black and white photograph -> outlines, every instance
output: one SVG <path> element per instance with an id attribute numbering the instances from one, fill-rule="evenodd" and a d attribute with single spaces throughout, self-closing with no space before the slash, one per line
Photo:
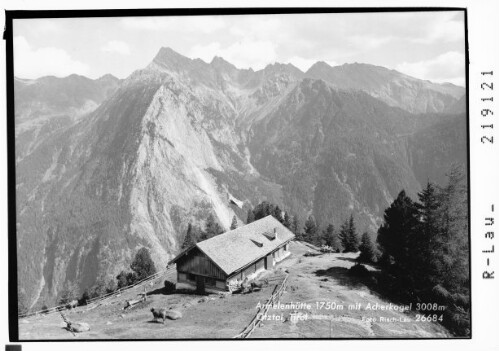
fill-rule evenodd
<path id="1" fill-rule="evenodd" d="M 15 207 L 9 207 L 10 218 L 16 219 L 9 237 L 15 266 L 10 268 L 16 283 L 14 307 L 19 341 L 279 339 L 471 339 L 469 132 L 465 9 L 415 10 L 382 9 L 361 11 L 262 11 L 159 13 L 87 16 L 21 16 L 12 18 L 12 76 L 6 78 L 13 85 L 12 146 L 12 191 Z M 482 124 L 492 111 L 482 113 Z"/>

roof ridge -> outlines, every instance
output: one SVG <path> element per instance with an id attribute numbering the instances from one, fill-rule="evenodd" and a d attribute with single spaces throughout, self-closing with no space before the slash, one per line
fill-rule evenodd
<path id="1" fill-rule="evenodd" d="M 276 250 L 294 238 L 294 234 L 273 216 L 269 215 L 253 222 L 235 229 L 203 241 L 196 244 L 196 246 L 227 274 L 232 274 L 248 264 L 265 256 Z M 270 240 L 264 240 L 264 237 L 269 238 L 265 233 L 272 232 L 275 230 L 277 234 L 275 238 Z M 261 242 L 261 245 L 256 244 Z"/>

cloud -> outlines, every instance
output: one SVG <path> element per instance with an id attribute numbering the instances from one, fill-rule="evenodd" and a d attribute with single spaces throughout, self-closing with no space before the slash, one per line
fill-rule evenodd
<path id="1" fill-rule="evenodd" d="M 465 85 L 465 79 L 464 75 L 465 71 L 465 57 L 462 53 L 451 51 L 440 55 L 433 59 L 410 63 L 404 62 L 396 66 L 396 70 L 414 77 L 440 83 L 447 82 L 463 86 Z"/>
<path id="2" fill-rule="evenodd" d="M 192 17 L 126 17 L 121 22 L 123 26 L 129 29 L 139 30 L 158 31 L 193 32 L 211 33 L 221 29 L 226 26 L 224 19 L 220 16 L 194 16 Z"/>
<path id="3" fill-rule="evenodd" d="M 354 46 L 357 50 L 366 51 L 376 49 L 388 43 L 395 38 L 392 36 L 387 36 L 363 34 L 364 35 L 353 35 L 349 37 L 350 44 Z"/>
<path id="4" fill-rule="evenodd" d="M 464 24 L 462 16 L 457 16 L 452 13 L 442 13 L 438 18 L 428 22 L 427 25 L 421 28 L 420 35 L 413 38 L 413 42 L 417 43 L 428 44 L 439 42 L 455 42 L 464 40 Z"/>
<path id="5" fill-rule="evenodd" d="M 106 52 L 118 53 L 124 55 L 130 55 L 131 52 L 129 46 L 125 42 L 121 41 L 112 40 L 108 42 L 101 49 Z"/>
<path id="6" fill-rule="evenodd" d="M 262 41 L 242 40 L 223 48 L 219 42 L 215 42 L 205 45 L 196 45 L 189 51 L 189 56 L 193 58 L 200 58 L 207 62 L 210 62 L 214 56 L 222 57 L 239 68 L 252 68 L 256 70 L 264 68 L 267 65 L 276 61 L 277 56 L 274 44 L 269 41 Z"/>
<path id="7" fill-rule="evenodd" d="M 46 47 L 37 49 L 33 49 L 28 42 L 23 36 L 18 36 L 14 38 L 14 75 L 21 78 L 38 78 L 42 76 L 51 75 L 62 77 L 72 74 L 88 75 L 89 67 L 83 63 L 72 59 L 68 53 L 62 49 L 51 47 Z"/>

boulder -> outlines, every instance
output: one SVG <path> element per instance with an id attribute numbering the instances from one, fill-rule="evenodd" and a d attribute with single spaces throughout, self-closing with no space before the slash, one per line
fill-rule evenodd
<path id="1" fill-rule="evenodd" d="M 167 318 L 171 320 L 176 320 L 182 318 L 182 313 L 180 311 L 174 310 L 170 310 L 166 312 L 166 318 Z"/>
<path id="2" fill-rule="evenodd" d="M 67 328 L 71 331 L 80 333 L 81 332 L 85 332 L 90 330 L 90 327 L 88 323 L 80 322 L 69 322 Z"/>

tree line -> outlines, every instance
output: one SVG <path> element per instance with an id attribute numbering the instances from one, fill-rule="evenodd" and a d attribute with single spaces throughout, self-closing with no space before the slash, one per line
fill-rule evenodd
<path id="1" fill-rule="evenodd" d="M 265 217 L 271 215 L 275 218 L 287 228 L 295 234 L 297 240 L 305 241 L 318 246 L 328 245 L 336 252 L 356 252 L 364 247 L 372 249 L 373 255 L 377 254 L 370 234 L 364 233 L 361 238 L 357 231 L 353 215 L 346 219 L 337 231 L 332 223 L 327 223 L 323 228 L 316 221 L 313 215 L 309 215 L 302 228 L 298 216 L 280 208 L 279 206 L 268 201 L 263 201 L 253 208 L 249 208 L 247 212 L 246 224 L 248 224 Z M 223 228 L 216 220 L 214 216 L 210 214 L 207 219 L 203 228 L 193 225 L 189 222 L 181 249 L 189 248 L 200 241 L 208 239 L 224 232 Z M 231 223 L 230 230 L 236 229 L 239 224 L 236 216 L 234 216 Z M 370 260 L 372 255 L 368 255 Z"/>
<path id="2" fill-rule="evenodd" d="M 378 230 L 377 247 L 381 252 L 380 265 L 385 273 L 383 285 L 401 299 L 409 301 L 435 302 L 446 306 L 443 322 L 452 332 L 462 336 L 469 335 L 470 317 L 469 313 L 470 303 L 468 216 L 468 200 L 467 185 L 464 173 L 461 167 L 453 166 L 448 175 L 448 183 L 443 187 L 428 181 L 425 188 L 417 194 L 418 200 L 414 201 L 402 190 L 384 213 L 384 222 Z"/>
<path id="3" fill-rule="evenodd" d="M 208 239 L 221 234 L 226 231 L 222 225 L 216 220 L 214 215 L 210 213 L 206 219 L 205 224 L 203 228 L 189 223 L 184 238 L 181 248 L 183 250 L 188 248 L 194 245 L 198 242 Z M 237 219 L 234 215 L 231 226 L 231 230 L 237 228 Z"/>
<path id="4" fill-rule="evenodd" d="M 370 241 L 370 247 L 375 247 L 370 234 L 364 233 L 361 238 L 357 231 L 353 214 L 343 222 L 338 231 L 332 223 L 327 223 L 322 226 L 318 223 L 313 215 L 308 216 L 302 228 L 298 216 L 282 209 L 278 206 L 267 201 L 263 201 L 254 208 L 248 210 L 247 219 L 247 223 L 272 215 L 286 227 L 295 234 L 296 240 L 304 241 L 317 246 L 322 246 L 327 245 L 337 252 L 356 252 L 364 245 Z"/>

